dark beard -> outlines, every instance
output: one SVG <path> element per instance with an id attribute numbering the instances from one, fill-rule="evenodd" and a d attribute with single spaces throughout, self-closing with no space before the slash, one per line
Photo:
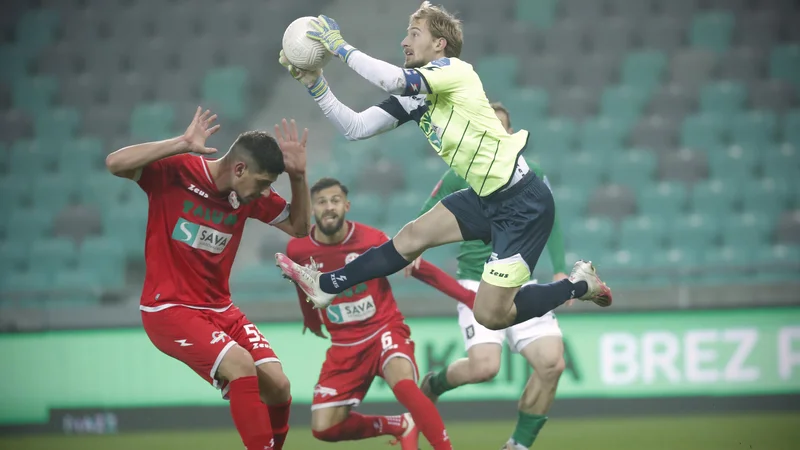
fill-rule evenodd
<path id="1" fill-rule="evenodd" d="M 341 230 L 346 219 L 342 216 L 330 227 L 325 227 L 320 219 L 316 218 L 317 227 L 324 235 L 328 236 L 332 236 Z"/>

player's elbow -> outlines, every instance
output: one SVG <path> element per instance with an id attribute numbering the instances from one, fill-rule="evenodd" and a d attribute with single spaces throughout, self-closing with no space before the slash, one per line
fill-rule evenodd
<path id="1" fill-rule="evenodd" d="M 131 178 L 133 174 L 131 169 L 125 166 L 124 162 L 121 158 L 117 151 L 108 155 L 105 160 L 105 165 L 107 170 L 112 174 L 119 177 L 127 178 Z"/>

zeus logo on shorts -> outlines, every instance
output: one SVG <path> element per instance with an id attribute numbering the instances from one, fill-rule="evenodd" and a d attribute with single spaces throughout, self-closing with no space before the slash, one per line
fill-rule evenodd
<path id="1" fill-rule="evenodd" d="M 495 276 L 499 278 L 507 278 L 510 276 L 506 273 L 502 273 L 497 271 L 493 269 L 490 269 L 489 274 Z"/>
<path id="2" fill-rule="evenodd" d="M 210 252 L 216 254 L 222 253 L 226 247 L 232 236 L 231 234 L 223 233 L 212 228 L 190 222 L 184 219 L 179 219 L 175 226 L 172 234 L 172 238 L 178 241 L 183 242 L 192 247 Z"/>
<path id="3" fill-rule="evenodd" d="M 355 302 L 341 303 L 329 306 L 326 310 L 328 318 L 332 323 L 340 324 L 367 320 L 375 315 L 376 311 L 375 305 L 372 296 L 368 296 Z"/>

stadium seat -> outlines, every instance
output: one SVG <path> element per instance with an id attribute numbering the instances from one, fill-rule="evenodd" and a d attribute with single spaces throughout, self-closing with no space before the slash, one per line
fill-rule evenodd
<path id="1" fill-rule="evenodd" d="M 53 285 L 53 292 L 49 297 L 47 303 L 47 307 L 51 308 L 85 306 L 92 306 L 99 302 L 102 285 L 99 280 L 97 275 L 93 273 L 77 270 L 67 270 L 56 273 Z"/>
<path id="2" fill-rule="evenodd" d="M 600 260 L 600 264 L 602 264 L 603 279 L 606 283 L 615 288 L 633 285 L 641 285 L 647 282 L 652 272 L 649 266 L 652 255 L 648 250 L 636 247 L 628 248 L 622 247 L 619 251 L 605 253 Z"/>
<path id="3" fill-rule="evenodd" d="M 788 207 L 788 203 L 789 189 L 788 180 L 781 178 L 764 178 L 743 183 L 742 196 L 743 211 L 756 211 L 771 217 L 776 217 Z"/>
<path id="4" fill-rule="evenodd" d="M 675 52 L 672 57 L 670 64 L 669 78 L 671 82 L 679 84 L 683 86 L 687 89 L 696 89 L 708 82 L 712 78 L 717 65 L 718 56 L 716 53 L 706 50 L 690 48 Z"/>
<path id="5" fill-rule="evenodd" d="M 696 15 L 692 21 L 689 38 L 690 44 L 694 47 L 713 51 L 718 53 L 722 53 L 726 51 L 730 44 L 733 32 L 735 20 L 734 15 L 728 11 L 717 11 Z"/>
<path id="6" fill-rule="evenodd" d="M 514 85 L 518 75 L 519 69 L 519 60 L 517 56 L 500 54 L 481 58 L 477 63 L 475 69 L 484 85 L 484 89 L 490 96 L 494 95 L 496 91 L 501 91 Z"/>
<path id="7" fill-rule="evenodd" d="M 622 147 L 628 131 L 625 121 L 620 120 L 616 120 L 606 117 L 599 117 L 597 118 L 584 121 L 581 127 L 580 142 L 581 148 L 585 151 L 604 155 L 612 152 Z"/>
<path id="8" fill-rule="evenodd" d="M 15 84 L 19 80 L 25 79 L 27 76 L 28 67 L 30 64 L 31 54 L 30 56 L 21 45 L 9 44 L 0 45 L 0 58 L 3 62 L 3 69 L 0 73 L 0 81 L 6 82 L 10 84 Z"/>
<path id="9" fill-rule="evenodd" d="M 348 219 L 355 221 L 364 223 L 371 226 L 377 225 L 383 217 L 385 210 L 385 205 L 379 196 L 372 194 L 354 194 L 350 195 L 351 208 L 347 215 Z M 407 212 L 409 219 L 411 218 L 413 213 Z M 418 204 L 418 208 L 422 206 L 422 204 Z"/>
<path id="10" fill-rule="evenodd" d="M 740 184 L 733 182 L 727 182 L 720 179 L 716 179 L 697 183 L 693 187 L 691 195 L 691 208 L 694 213 L 699 214 L 705 214 L 714 217 L 721 218 L 733 212 L 740 192 Z"/>
<path id="11" fill-rule="evenodd" d="M 440 158 L 427 158 L 418 162 L 415 168 L 405 170 L 405 183 L 406 191 L 411 192 L 416 196 L 424 199 L 430 194 L 445 172 L 447 168 L 442 162 Z"/>
<path id="12" fill-rule="evenodd" d="M 603 254 L 609 251 L 613 246 L 615 234 L 614 224 L 610 219 L 604 218 L 588 218 L 590 219 L 577 220 L 568 224 L 565 224 L 569 248 L 578 250 L 582 253 L 589 254 Z"/>
<path id="13" fill-rule="evenodd" d="M 585 192 L 589 192 L 602 181 L 605 176 L 608 169 L 609 160 L 601 155 L 599 156 L 591 151 L 581 151 L 583 152 L 573 153 L 566 160 L 567 170 L 563 173 L 569 177 L 569 183 L 579 189 Z"/>
<path id="14" fill-rule="evenodd" d="M 662 52 L 655 50 L 643 50 L 629 53 L 623 62 L 621 73 L 621 84 L 632 86 L 642 89 L 651 89 L 660 83 L 667 62 L 666 55 Z"/>
<path id="15" fill-rule="evenodd" d="M 52 275 L 34 270 L 35 271 L 13 272 L 0 274 L 1 279 L 0 288 L 2 291 L 4 304 L 11 300 L 16 304 L 25 307 L 34 307 L 39 306 L 40 302 L 47 298 L 52 285 Z"/>
<path id="16" fill-rule="evenodd" d="M 532 127 L 530 141 L 535 152 L 542 151 L 561 153 L 573 148 L 577 132 L 576 124 L 572 120 L 561 118 L 554 118 L 544 121 L 535 123 Z"/>
<path id="17" fill-rule="evenodd" d="M 35 122 L 35 131 L 37 136 L 42 137 L 65 139 L 69 139 L 73 138 L 78 129 L 80 121 L 80 114 L 77 109 L 70 107 L 59 107 L 40 113 Z"/>
<path id="18" fill-rule="evenodd" d="M 761 49 L 762 47 L 741 47 L 732 49 L 720 57 L 719 67 L 719 75 L 721 79 L 737 82 L 746 83 L 754 82 L 762 77 L 765 65 L 764 61 L 765 55 Z"/>
<path id="19" fill-rule="evenodd" d="M 280 279 L 277 275 L 274 283 L 269 283 L 271 289 L 265 289 L 265 276 L 272 272 L 272 268 L 265 264 L 250 264 L 232 271 L 230 282 L 231 293 L 234 301 L 246 302 L 261 301 L 275 301 L 297 299 L 294 289 L 290 283 L 284 283 L 291 288 L 292 296 L 281 296 L 275 294 L 272 287 L 278 288 Z M 285 292 L 290 290 L 284 289 Z"/>
<path id="20" fill-rule="evenodd" d="M 147 216 L 145 212 L 137 209 L 119 205 L 113 205 L 103 211 L 103 230 L 105 236 L 115 239 L 120 247 L 124 249 L 128 258 L 135 258 L 143 256 L 144 243 L 147 220 Z"/>
<path id="21" fill-rule="evenodd" d="M 784 116 L 782 135 L 783 141 L 789 143 L 797 149 L 800 149 L 800 109 L 795 109 Z"/>
<path id="22" fill-rule="evenodd" d="M 798 268 L 800 270 L 800 246 L 774 245 L 767 245 L 759 248 L 755 256 L 755 260 L 759 265 L 759 269 L 757 275 L 758 280 L 764 282 L 768 282 L 788 280 L 796 280 Z"/>
<path id="23" fill-rule="evenodd" d="M 684 182 L 690 184 L 706 179 L 708 174 L 708 166 L 705 154 L 701 152 L 691 150 L 687 148 L 681 148 L 676 152 L 666 153 L 661 156 L 659 167 L 659 178 L 662 180 L 671 180 Z"/>
<path id="24" fill-rule="evenodd" d="M 18 140 L 13 143 L 11 147 L 10 172 L 16 175 L 21 175 L 34 176 L 47 172 L 53 167 L 54 159 L 52 155 L 55 149 L 60 149 L 61 141 L 23 140 Z"/>
<path id="25" fill-rule="evenodd" d="M 71 175 L 77 177 L 81 177 L 98 172 L 102 169 L 101 163 L 107 152 L 103 151 L 102 143 L 99 139 L 91 138 L 83 138 L 66 142 L 64 146 L 58 154 L 58 168 L 60 173 L 64 175 Z"/>
<path id="26" fill-rule="evenodd" d="M 681 145 L 694 149 L 705 150 L 709 150 L 722 147 L 724 143 L 724 136 L 725 124 L 723 118 L 716 114 L 704 113 L 687 116 L 683 121 L 681 128 Z"/>
<path id="27" fill-rule="evenodd" d="M 621 85 L 606 88 L 601 96 L 600 105 L 600 114 L 604 116 L 613 118 L 619 120 L 633 121 L 639 118 L 649 97 L 649 88 L 644 88 L 633 85 Z"/>
<path id="28" fill-rule="evenodd" d="M 56 77 L 48 75 L 40 75 L 33 77 L 20 78 L 13 84 L 12 98 L 13 106 L 34 115 L 45 111 L 52 106 L 54 98 L 58 90 L 58 81 Z"/>
<path id="29" fill-rule="evenodd" d="M 701 272 L 703 260 L 703 254 L 701 250 L 689 248 L 673 248 L 666 251 L 658 252 L 654 253 L 652 259 L 652 268 L 654 272 L 650 279 L 653 285 L 672 286 L 684 284 L 692 284 L 701 276 Z"/>
<path id="30" fill-rule="evenodd" d="M 655 90 L 654 94 L 651 99 L 648 109 L 649 114 L 671 117 L 681 117 L 692 111 L 696 102 L 695 93 L 688 90 L 677 84 L 671 83 L 662 86 Z"/>
<path id="31" fill-rule="evenodd" d="M 675 139 L 678 125 L 674 119 L 670 117 L 658 116 L 650 116 L 639 121 L 632 130 L 630 137 L 630 144 L 635 147 L 646 148 L 661 153 L 665 153 L 674 151 L 678 144 Z"/>
<path id="32" fill-rule="evenodd" d="M 248 78 L 247 70 L 242 67 L 227 67 L 210 70 L 206 75 L 202 84 L 202 95 L 204 101 L 215 107 L 221 117 L 227 117 L 231 120 L 237 121 L 243 119 L 247 108 Z"/>
<path id="33" fill-rule="evenodd" d="M 587 197 L 585 193 L 568 184 L 553 186 L 553 193 L 556 205 L 556 213 L 560 219 L 566 223 L 582 217 L 586 206 Z"/>
<path id="34" fill-rule="evenodd" d="M 609 170 L 609 178 L 611 182 L 626 185 L 634 189 L 651 183 L 654 177 L 656 168 L 658 162 L 653 152 L 647 150 L 637 149 L 632 149 L 627 151 L 615 153 L 612 158 Z"/>
<path id="35" fill-rule="evenodd" d="M 544 55 L 543 56 L 529 59 L 524 62 L 524 67 L 520 74 L 520 83 L 525 85 L 543 89 L 549 92 L 562 88 L 565 84 L 565 77 L 567 76 L 569 64 L 562 58 L 558 58 L 554 56 Z"/>
<path id="36" fill-rule="evenodd" d="M 619 184 L 605 184 L 595 189 L 591 189 L 588 204 L 586 211 L 587 216 L 598 217 L 605 217 L 617 221 L 623 218 L 636 213 L 636 199 L 635 195 L 630 188 Z M 589 189 L 588 185 L 582 189 Z"/>
<path id="37" fill-rule="evenodd" d="M 743 249 L 747 253 L 751 254 L 760 247 L 768 243 L 770 236 L 771 227 L 774 221 L 757 212 L 743 212 L 745 213 L 730 216 L 723 221 L 721 225 L 722 237 L 723 242 L 727 246 Z"/>
<path id="38" fill-rule="evenodd" d="M 709 83 L 700 90 L 700 108 L 702 112 L 715 114 L 723 116 L 729 116 L 738 112 L 744 108 L 747 97 L 747 92 L 746 88 L 742 83 L 736 82 L 725 82 Z"/>
<path id="39" fill-rule="evenodd" d="M 780 114 L 784 113 L 793 106 L 797 105 L 797 99 L 799 98 L 796 87 L 785 81 L 781 80 L 769 80 L 758 83 L 755 83 L 750 89 L 750 104 L 753 109 L 760 110 L 771 111 Z"/>
<path id="40" fill-rule="evenodd" d="M 521 0 L 516 0 L 516 19 L 523 21 L 528 22 L 534 25 L 538 28 L 547 29 L 555 22 L 557 7 L 557 0 L 541 0 L 537 1 Z"/>
<path id="41" fill-rule="evenodd" d="M 753 111 L 733 116 L 730 129 L 732 141 L 737 144 L 745 146 L 751 146 L 757 148 L 762 148 L 770 145 L 775 142 L 777 134 L 777 119 L 774 113 L 767 111 Z"/>
<path id="42" fill-rule="evenodd" d="M 83 187 L 81 198 L 84 203 L 96 206 L 102 210 L 120 204 L 123 200 L 126 194 L 133 190 L 139 189 L 132 181 L 114 176 L 104 171 L 102 171 L 87 176 L 86 180 L 82 183 Z"/>
<path id="43" fill-rule="evenodd" d="M 619 239 L 619 248 L 623 250 L 631 250 L 636 249 L 637 251 L 650 252 L 659 251 L 663 245 L 666 226 L 664 222 L 655 218 L 643 215 L 628 217 L 622 220 L 621 225 Z"/>
<path id="44" fill-rule="evenodd" d="M 711 176 L 723 180 L 733 182 L 740 182 L 752 178 L 758 161 L 758 155 L 756 151 L 752 149 L 736 145 L 721 150 L 711 151 L 707 152 Z"/>
<path id="45" fill-rule="evenodd" d="M 641 27 L 639 32 L 642 48 L 661 51 L 667 53 L 671 53 L 684 46 L 686 40 L 685 25 L 681 20 L 671 17 L 662 16 L 658 17 L 647 18 L 639 23 Z M 647 25 L 641 26 L 643 21 Z"/>
<path id="46" fill-rule="evenodd" d="M 706 266 L 700 275 L 700 280 L 705 283 L 714 285 L 715 284 L 735 283 L 752 278 L 752 271 L 747 268 L 752 262 L 752 254 L 740 248 L 728 246 L 723 246 L 719 247 L 713 247 L 706 250 L 705 259 Z"/>
<path id="47" fill-rule="evenodd" d="M 175 120 L 174 110 L 170 105 L 161 103 L 152 103 L 150 104 L 142 104 L 135 107 L 130 118 L 130 133 L 132 138 L 145 141 L 165 139 L 171 137 L 175 134 L 173 129 Z"/>
<path id="48" fill-rule="evenodd" d="M 669 242 L 671 248 L 690 249 L 703 249 L 714 246 L 718 239 L 717 229 L 719 225 L 713 216 L 696 213 L 682 216 L 674 220 L 669 230 Z"/>
<path id="49" fill-rule="evenodd" d="M 74 264 L 76 260 L 77 250 L 75 244 L 72 240 L 61 238 L 54 238 L 50 239 L 40 239 L 33 242 L 29 256 L 29 262 L 28 267 L 54 275 L 58 272 Z"/>
<path id="50" fill-rule="evenodd" d="M 640 214 L 651 216 L 656 220 L 661 220 L 668 223 L 676 217 L 680 217 L 682 211 L 684 207 L 686 196 L 686 190 L 683 184 L 672 182 L 661 182 L 659 183 L 643 187 L 638 192 L 638 206 Z"/>
<path id="51" fill-rule="evenodd" d="M 33 193 L 32 198 L 34 207 L 51 211 L 55 214 L 63 208 L 63 207 L 77 198 L 77 187 L 81 180 L 71 175 L 52 175 L 44 177 L 38 177 L 34 179 L 32 189 Z"/>
<path id="52" fill-rule="evenodd" d="M 5 211 L 13 210 L 18 207 L 25 205 L 32 200 L 30 185 L 30 179 L 24 175 L 16 174 L 8 174 L 0 178 L 0 192 L 3 192 L 3 197 L 2 206 Z M 5 222 L 8 218 L 6 215 L 0 222 Z"/>
<path id="53" fill-rule="evenodd" d="M 582 87 L 571 87 L 556 91 L 555 95 L 552 96 L 550 104 L 552 116 L 567 118 L 577 121 L 581 121 L 595 114 L 596 102 L 595 96 L 586 89 Z"/>
<path id="54" fill-rule="evenodd" d="M 800 44 L 787 44 L 773 48 L 770 54 L 769 67 L 769 74 L 771 78 L 784 80 L 793 83 L 796 87 L 800 87 L 800 79 L 797 74 L 800 73 Z"/>
<path id="55" fill-rule="evenodd" d="M 55 39 L 59 18 L 57 11 L 50 9 L 32 9 L 23 13 L 16 25 L 16 34 L 17 42 L 26 47 L 32 54 L 43 48 Z"/>
<path id="56" fill-rule="evenodd" d="M 507 95 L 499 99 L 508 110 L 510 114 L 512 126 L 517 129 L 530 127 L 533 122 L 540 119 L 547 114 L 549 102 L 548 94 L 544 89 L 530 88 L 519 88 L 512 91 Z"/>
<path id="57" fill-rule="evenodd" d="M 800 151 L 795 145 L 788 144 L 778 146 L 769 148 L 761 156 L 763 160 L 762 172 L 764 177 L 789 180 L 796 180 L 800 179 Z"/>
<path id="58" fill-rule="evenodd" d="M 24 242 L 5 240 L 0 245 L 0 251 L 4 257 L 0 259 L 0 268 L 3 273 L 19 271 L 27 266 L 31 246 L 29 242 Z"/>
<path id="59" fill-rule="evenodd" d="M 405 192 L 396 194 L 389 198 L 386 207 L 386 213 L 384 222 L 389 229 L 397 231 L 403 226 L 418 216 L 427 197 L 426 195 L 420 195 L 413 192 Z M 375 226 L 375 224 L 366 223 L 371 226 Z"/>

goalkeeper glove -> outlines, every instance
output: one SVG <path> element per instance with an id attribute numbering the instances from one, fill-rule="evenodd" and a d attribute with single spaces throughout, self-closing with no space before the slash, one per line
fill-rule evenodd
<path id="1" fill-rule="evenodd" d="M 311 25 L 315 31 L 307 31 L 306 36 L 323 44 L 328 51 L 335 55 L 339 56 L 342 60 L 346 62 L 348 57 L 355 49 L 343 39 L 339 26 L 334 20 L 324 15 L 320 15 L 319 17 L 310 21 Z"/>
<path id="2" fill-rule="evenodd" d="M 316 98 L 320 97 L 329 89 L 326 81 L 322 74 L 322 70 L 320 69 L 312 71 L 308 71 L 297 68 L 290 63 L 286 57 L 282 49 L 279 56 L 279 63 L 286 68 L 289 73 L 297 80 L 306 87 L 311 95 Z"/>

